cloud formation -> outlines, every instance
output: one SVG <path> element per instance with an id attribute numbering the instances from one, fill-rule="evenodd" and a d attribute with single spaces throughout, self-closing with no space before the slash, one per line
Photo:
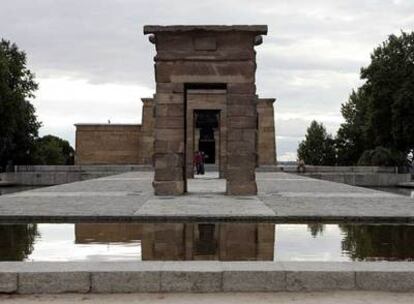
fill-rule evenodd
<path id="1" fill-rule="evenodd" d="M 101 122 L 111 118 L 119 122 L 138 122 L 140 110 L 139 98 L 151 95 L 154 89 L 153 62 L 154 49 L 142 32 L 143 24 L 268 24 L 269 34 L 257 51 L 258 57 L 257 81 L 258 93 L 264 97 L 276 97 L 276 115 L 278 142 L 278 155 L 285 159 L 294 157 L 297 144 L 303 137 L 306 129 L 312 119 L 319 119 L 334 133 L 341 121 L 340 104 L 345 102 L 351 90 L 361 84 L 359 77 L 360 67 L 369 64 L 369 53 L 390 34 L 412 29 L 414 25 L 414 1 L 410 0 L 295 0 L 285 1 L 257 0 L 207 0 L 203 1 L 177 0 L 87 0 L 3 0 L 0 12 L 0 36 L 15 42 L 28 53 L 29 67 L 37 73 L 40 89 L 35 104 L 44 126 L 41 133 L 53 133 L 74 141 L 74 129 L 72 125 L 77 122 Z"/>

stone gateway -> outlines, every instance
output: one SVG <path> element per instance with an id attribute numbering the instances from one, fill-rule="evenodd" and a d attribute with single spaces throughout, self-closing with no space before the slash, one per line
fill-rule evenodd
<path id="1" fill-rule="evenodd" d="M 236 26 L 144 26 L 144 32 L 156 47 L 155 66 L 156 93 L 153 98 L 143 99 L 144 104 L 142 125 L 118 125 L 76 124 L 76 164 L 153 164 L 155 171 L 153 184 L 156 195 L 178 195 L 187 192 L 187 178 L 193 178 L 193 156 L 195 151 L 203 151 L 206 156 L 206 163 L 217 166 L 220 177 L 226 179 L 226 193 L 232 195 L 254 195 L 258 192 L 254 174 L 257 166 L 276 165 L 276 156 L 273 99 L 262 99 L 257 96 L 255 82 L 256 60 L 255 46 L 261 44 L 263 35 L 267 34 L 267 25 L 240 25 Z"/>

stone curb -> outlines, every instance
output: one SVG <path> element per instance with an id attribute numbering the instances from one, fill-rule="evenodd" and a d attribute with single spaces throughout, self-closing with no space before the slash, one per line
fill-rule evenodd
<path id="1" fill-rule="evenodd" d="M 128 293 L 151 292 L 267 292 L 290 291 L 323 291 L 358 290 L 404 292 L 414 292 L 414 263 L 408 262 L 241 262 L 190 261 L 186 262 L 0 262 L 0 293 L 38 294 L 43 293 Z"/>
<path id="2" fill-rule="evenodd" d="M 225 214 L 221 215 L 203 215 L 197 214 L 193 215 L 171 216 L 127 215 L 44 215 L 27 215 L 23 214 L 15 215 L 0 215 L 0 222 L 5 223 L 104 223 L 108 222 L 113 223 L 126 223 L 130 222 L 139 223 L 187 223 L 210 222 L 214 223 L 223 222 L 237 222 L 260 223 L 287 224 L 307 224 L 311 223 L 338 224 L 342 223 L 349 224 L 414 224 L 414 216 L 331 216 L 325 215 L 321 216 L 317 215 L 313 216 L 306 215 L 254 216 L 237 216 Z"/>

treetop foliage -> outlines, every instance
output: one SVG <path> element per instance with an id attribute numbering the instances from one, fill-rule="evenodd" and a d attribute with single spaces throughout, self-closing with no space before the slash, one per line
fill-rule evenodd
<path id="1" fill-rule="evenodd" d="M 69 142 L 58 137 L 51 135 L 47 135 L 40 138 L 36 139 L 34 146 L 33 151 L 31 158 L 32 163 L 39 165 L 73 165 L 74 153 L 74 149 L 70 146 Z"/>
<path id="2" fill-rule="evenodd" d="M 310 126 L 307 130 L 307 134 L 305 136 L 305 140 L 299 144 L 298 153 L 298 158 L 302 160 L 307 164 L 316 165 L 335 165 L 335 154 L 334 141 L 331 135 L 327 133 L 327 132 L 323 124 L 316 121 L 312 121 Z"/>
<path id="3" fill-rule="evenodd" d="M 41 124 L 37 120 L 35 113 L 35 109 L 28 99 L 34 97 L 34 92 L 38 88 L 38 84 L 34 80 L 34 75 L 26 66 L 26 54 L 18 49 L 17 45 L 3 39 L 0 41 L 0 167 L 4 167 L 9 163 L 26 163 L 30 154 L 30 150 L 37 135 Z"/>
<path id="4" fill-rule="evenodd" d="M 34 93 L 38 89 L 38 85 L 35 81 L 35 76 L 27 67 L 27 61 L 26 54 L 17 47 L 17 45 L 6 40 L 2 39 L 0 42 L 0 171 L 10 165 L 35 164 L 67 164 L 69 155 L 73 155 L 73 151 L 68 142 L 53 136 L 46 136 L 42 138 L 38 138 L 38 131 L 41 125 L 36 116 L 35 109 L 30 100 L 35 97 Z"/>
<path id="5" fill-rule="evenodd" d="M 341 113 L 345 121 L 340 127 L 335 138 L 336 164 L 342 165 L 371 164 L 381 162 L 395 165 L 399 165 L 401 159 L 398 155 L 407 155 L 414 147 L 414 32 L 408 33 L 402 31 L 400 35 L 390 35 L 387 40 L 376 48 L 371 55 L 371 61 L 368 66 L 361 69 L 361 79 L 366 81 L 360 88 L 352 91 L 347 102 L 341 105 Z M 298 155 L 301 149 L 299 145 Z"/>

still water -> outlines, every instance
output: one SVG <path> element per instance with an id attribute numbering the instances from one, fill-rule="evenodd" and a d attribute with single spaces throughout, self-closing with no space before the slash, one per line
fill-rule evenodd
<path id="1" fill-rule="evenodd" d="M 414 225 L 390 225 L 300 224 L 240 223 L 160 223 L 154 224 L 114 223 L 49 224 L 39 223 L 37 224 L 0 224 L 0 261 L 128 261 L 151 260 L 193 260 L 254 261 L 258 260 L 277 261 L 412 261 L 414 257 Z"/>

